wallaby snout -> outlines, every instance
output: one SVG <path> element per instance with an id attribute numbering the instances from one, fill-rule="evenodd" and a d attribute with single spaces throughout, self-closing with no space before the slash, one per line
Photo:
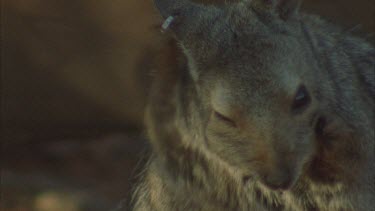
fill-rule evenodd
<path id="1" fill-rule="evenodd" d="M 280 165 L 278 166 L 273 166 L 271 170 L 270 168 L 269 171 L 262 172 L 260 176 L 260 181 L 266 186 L 274 190 L 285 190 L 289 189 L 294 185 L 297 178 L 298 177 L 297 172 L 293 167 L 290 167 L 286 165 Z"/>

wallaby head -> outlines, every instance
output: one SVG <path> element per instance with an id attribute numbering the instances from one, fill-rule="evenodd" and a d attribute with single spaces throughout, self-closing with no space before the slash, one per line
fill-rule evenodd
<path id="1" fill-rule="evenodd" d="M 257 178 L 265 185 L 273 189 L 287 189 L 294 185 L 304 171 L 307 164 L 311 163 L 318 149 L 318 139 L 326 124 L 328 98 L 332 97 L 331 88 L 319 66 L 314 50 L 314 41 L 301 23 L 298 11 L 300 2 L 291 0 L 246 0 L 223 7 L 204 6 L 185 0 L 154 0 L 164 19 L 171 17 L 172 22 L 166 26 L 173 33 L 187 58 L 188 65 L 189 85 L 185 87 L 187 93 L 190 88 L 196 103 L 189 102 L 179 106 L 186 107 L 185 112 L 181 114 L 192 123 L 187 128 L 191 136 L 187 144 L 197 145 L 218 158 L 243 176 Z"/>

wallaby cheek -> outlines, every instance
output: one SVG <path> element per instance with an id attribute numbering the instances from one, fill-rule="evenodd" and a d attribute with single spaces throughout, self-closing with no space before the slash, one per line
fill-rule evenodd
<path id="1" fill-rule="evenodd" d="M 215 140 L 208 140 L 208 150 L 210 151 L 217 156 L 223 161 L 227 163 L 231 166 L 238 169 L 243 168 L 243 165 L 245 159 L 246 161 L 245 155 L 246 156 L 244 152 L 240 148 L 238 145 L 236 146 L 235 140 L 223 139 L 217 139 Z"/>
<path id="2" fill-rule="evenodd" d="M 328 118 L 325 126 L 317 137 L 316 142 L 317 150 L 311 163 L 309 171 L 310 176 L 313 180 L 325 183 L 331 183 L 340 180 L 350 180 L 355 177 L 356 174 L 361 166 L 361 162 L 359 159 L 361 156 L 361 147 L 357 144 L 354 131 L 343 122 L 336 118 Z"/>

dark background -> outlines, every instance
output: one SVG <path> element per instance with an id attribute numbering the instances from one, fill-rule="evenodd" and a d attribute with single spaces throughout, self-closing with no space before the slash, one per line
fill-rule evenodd
<path id="1" fill-rule="evenodd" d="M 128 200 L 130 190 L 143 163 L 136 168 L 138 161 L 147 157 L 147 145 L 143 127 L 143 111 L 151 78 L 151 72 L 157 62 L 156 58 L 164 44 L 158 27 L 162 21 L 154 8 L 151 0 L 71 1 L 43 0 L 1 0 L 1 176 L 1 187 L 0 210 L 15 211 L 40 211 L 113 210 L 123 200 Z M 348 30 L 358 25 L 354 33 L 360 35 L 374 44 L 374 36 L 368 36 L 375 32 L 375 6 L 373 0 L 305 0 L 303 6 L 305 11 L 318 14 Z M 207 1 L 196 2 L 221 3 L 225 0 Z"/>

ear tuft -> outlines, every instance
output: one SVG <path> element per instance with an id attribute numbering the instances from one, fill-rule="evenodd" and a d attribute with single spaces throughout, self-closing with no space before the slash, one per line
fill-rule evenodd
<path id="1" fill-rule="evenodd" d="M 159 11 L 162 16 L 165 20 L 162 26 L 162 31 L 165 31 L 169 29 L 174 32 L 177 37 L 185 31 L 189 31 L 189 25 L 195 25 L 191 23 L 193 18 L 199 13 L 200 9 L 197 5 L 193 3 L 188 0 L 154 0 L 155 5 Z"/>
<path id="2" fill-rule="evenodd" d="M 205 25 L 210 25 L 212 17 L 214 17 L 218 10 L 186 0 L 154 0 L 155 5 L 160 12 L 164 19 L 164 23 L 162 25 L 162 31 L 168 31 L 172 32 L 175 37 L 180 41 L 185 42 L 188 37 L 192 38 L 190 35 L 195 33 L 200 30 L 205 30 Z M 195 38 L 198 40 L 202 38 Z"/>
<path id="3" fill-rule="evenodd" d="M 175 18 L 173 16 L 169 16 L 164 22 L 162 25 L 162 30 L 165 31 L 168 29 L 174 20 Z"/>

